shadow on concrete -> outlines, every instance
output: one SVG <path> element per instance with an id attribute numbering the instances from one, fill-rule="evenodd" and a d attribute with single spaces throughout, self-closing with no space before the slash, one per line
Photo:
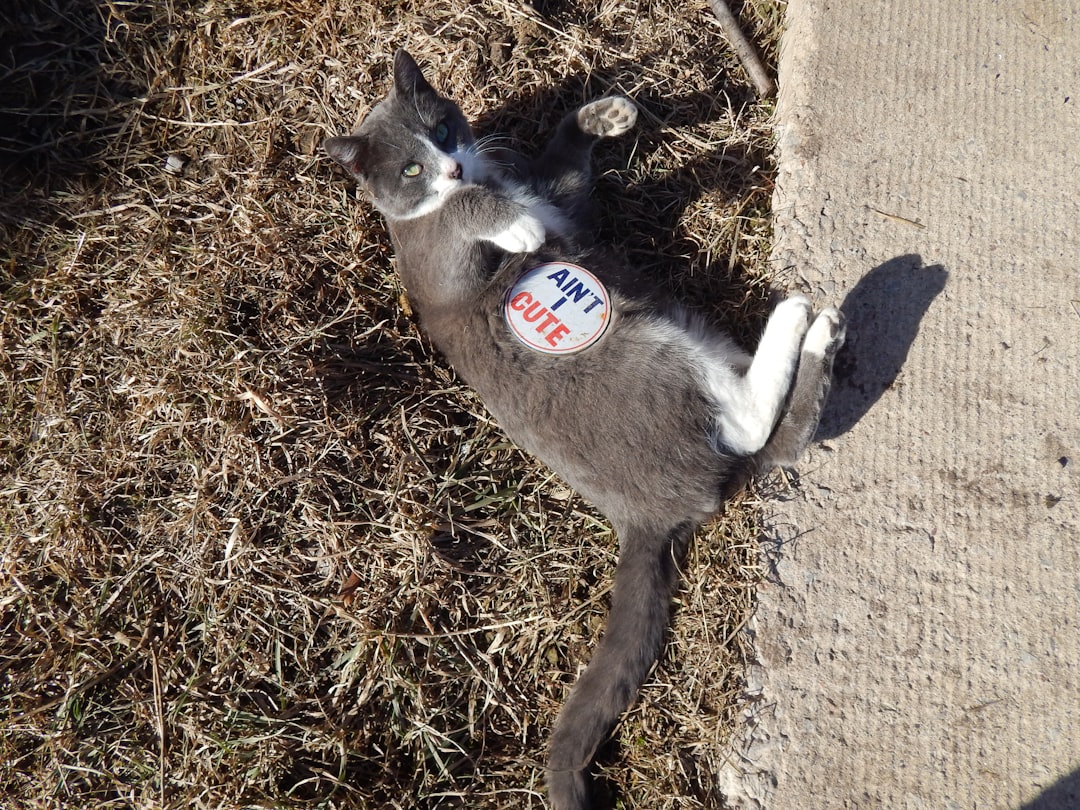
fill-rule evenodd
<path id="1" fill-rule="evenodd" d="M 935 299 L 945 288 L 949 273 L 940 265 L 923 266 L 920 255 L 910 254 L 894 258 L 874 268 L 859 281 L 846 297 L 841 308 L 847 319 L 847 340 L 835 360 L 833 385 L 816 436 L 820 441 L 844 434 L 865 415 L 895 381 L 917 336 L 921 320 Z"/>
<path id="2" fill-rule="evenodd" d="M 1023 804 L 1018 810 L 1077 810 L 1080 806 L 1080 767 L 1078 769 L 1063 777 L 1030 802 Z"/>

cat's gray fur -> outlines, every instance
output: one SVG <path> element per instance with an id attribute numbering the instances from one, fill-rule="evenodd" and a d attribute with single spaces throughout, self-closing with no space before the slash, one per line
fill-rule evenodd
<path id="1" fill-rule="evenodd" d="M 843 339 L 842 317 L 834 308 L 812 317 L 810 303 L 800 296 L 782 301 L 769 320 L 755 356 L 750 356 L 682 309 L 658 302 L 650 286 L 593 242 L 585 228 L 591 183 L 590 152 L 599 137 L 621 134 L 634 124 L 637 109 L 625 98 L 605 97 L 565 116 L 546 151 L 535 162 L 478 144 L 458 106 L 434 92 L 409 54 L 399 50 L 394 62 L 394 88 L 351 136 L 327 139 L 325 149 L 359 181 L 360 187 L 387 220 L 396 253 L 397 269 L 427 334 L 461 376 L 475 388 L 508 435 L 545 462 L 610 519 L 621 541 L 609 622 L 589 666 L 572 689 L 550 739 L 547 778 L 550 802 L 558 810 L 589 807 L 586 771 L 597 748 L 632 701 L 661 649 L 681 559 L 693 531 L 755 472 L 793 462 L 813 435 L 829 383 L 833 358 Z M 548 260 L 565 260 L 590 269 L 610 289 L 614 315 L 601 341 L 576 355 L 551 356 L 532 351 L 511 335 L 503 315 L 504 294 L 524 270 Z"/>

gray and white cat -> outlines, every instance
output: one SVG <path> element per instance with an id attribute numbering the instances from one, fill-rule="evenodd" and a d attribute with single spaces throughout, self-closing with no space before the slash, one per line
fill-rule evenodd
<path id="1" fill-rule="evenodd" d="M 350 136 L 328 138 L 324 149 L 348 170 L 389 225 L 399 273 L 424 329 L 458 373 L 476 389 L 507 435 L 552 468 L 610 519 L 619 536 L 620 550 L 609 620 L 591 662 L 571 691 L 550 738 L 547 779 L 550 803 L 557 810 L 588 808 L 587 770 L 597 748 L 632 701 L 662 646 L 680 563 L 692 533 L 756 472 L 794 462 L 814 433 L 829 385 L 833 359 L 845 336 L 841 314 L 831 307 L 815 316 L 804 297 L 790 297 L 777 306 L 752 357 L 678 306 L 661 303 L 652 286 L 591 241 L 587 228 L 591 184 L 590 153 L 597 139 L 626 133 L 636 122 L 637 108 L 626 98 L 606 96 L 565 116 L 542 155 L 533 161 L 503 150 L 497 155 L 476 140 L 458 105 L 436 93 L 407 52 L 398 50 L 394 62 L 394 88 Z M 571 334 L 559 319 L 576 303 L 581 319 L 601 310 L 605 316 L 583 345 L 556 352 L 557 341 Z M 523 275 L 555 289 L 553 297 L 522 281 Z"/>

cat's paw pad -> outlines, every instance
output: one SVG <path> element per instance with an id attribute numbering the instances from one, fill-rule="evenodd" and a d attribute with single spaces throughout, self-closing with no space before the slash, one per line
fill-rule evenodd
<path id="1" fill-rule="evenodd" d="M 619 96 L 600 98 L 580 108 L 577 114 L 578 125 L 584 133 L 598 137 L 614 137 L 629 131 L 636 122 L 638 111 L 636 105 L 627 98 Z"/>
<path id="2" fill-rule="evenodd" d="M 833 357 L 843 344 L 846 333 L 844 316 L 838 309 L 831 307 L 819 313 L 813 322 L 806 336 L 803 346 L 803 350 L 819 357 Z"/>
<path id="3" fill-rule="evenodd" d="M 546 231 L 542 222 L 534 216 L 526 214 L 521 216 L 513 223 L 500 233 L 492 237 L 491 241 L 502 249 L 510 253 L 530 253 L 538 249 L 544 242 L 546 235 Z"/>

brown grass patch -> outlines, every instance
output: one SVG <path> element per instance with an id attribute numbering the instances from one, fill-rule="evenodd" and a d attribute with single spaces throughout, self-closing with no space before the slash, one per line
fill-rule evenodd
<path id="1" fill-rule="evenodd" d="M 532 146 L 575 103 L 612 90 L 633 95 L 644 110 L 638 135 L 599 152 L 604 231 L 658 277 L 699 301 L 749 343 L 767 298 L 771 164 L 770 110 L 756 103 L 704 2 L 584 3 L 445 0 L 403 4 L 362 0 L 215 0 L 130 3 L 111 0 L 8 0 L 9 27 L 0 36 L 0 557 L 0 803 L 5 807 L 541 807 L 543 746 L 552 718 L 602 626 L 616 547 L 609 528 L 544 469 L 514 449 L 403 314 L 384 229 L 317 148 L 323 137 L 344 131 L 385 92 L 392 48 L 405 44 L 484 129 L 501 129 Z M 757 574 L 753 498 L 745 497 L 697 541 L 668 651 L 604 760 L 607 783 L 625 807 L 717 807 L 717 776 L 738 708 L 742 652 L 733 636 L 749 614 Z M 780 17 L 775 0 L 746 0 L 740 16 L 755 40 L 773 55 Z"/>

